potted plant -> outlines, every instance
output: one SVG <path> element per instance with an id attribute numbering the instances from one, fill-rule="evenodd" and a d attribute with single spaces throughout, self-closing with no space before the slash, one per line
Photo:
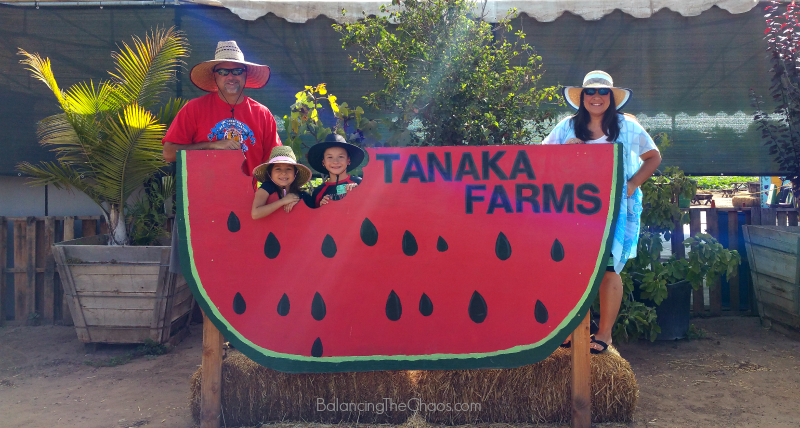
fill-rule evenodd
<path id="1" fill-rule="evenodd" d="M 673 255 L 666 261 L 661 261 L 662 238 L 669 240 L 676 224 L 682 226 L 688 222 L 688 213 L 682 212 L 677 205 L 678 195 L 693 195 L 696 190 L 696 181 L 685 176 L 678 168 L 667 168 L 664 174 L 654 177 L 642 185 L 644 210 L 642 216 L 642 224 L 636 257 L 629 260 L 621 274 L 625 291 L 619 317 L 614 329 L 614 340 L 625 341 L 645 337 L 651 340 L 670 340 L 684 337 L 689 327 L 691 288 L 700 289 L 706 280 L 712 281 L 724 273 L 727 278 L 736 275 L 740 259 L 738 252 L 725 249 L 718 241 L 708 234 L 700 234 L 682 241 L 688 252 L 687 258 L 679 258 Z"/>
<path id="2" fill-rule="evenodd" d="M 800 104 L 800 70 L 798 64 L 797 44 L 800 37 L 800 10 L 794 2 L 787 4 L 772 0 L 765 16 L 767 25 L 766 38 L 771 66 L 770 94 L 777 105 L 771 116 L 782 120 L 772 120 L 763 112 L 761 99 L 751 90 L 751 96 L 756 111 L 754 119 L 762 133 L 764 144 L 792 184 L 792 192 L 796 201 L 800 194 Z M 800 275 L 798 271 L 798 254 L 800 250 L 800 228 L 796 226 L 778 226 L 774 225 L 748 225 L 743 227 L 743 231 L 759 314 L 763 319 L 800 330 L 800 300 L 790 297 L 800 295 Z M 786 7 L 784 13 L 780 12 L 780 7 Z"/>
<path id="3" fill-rule="evenodd" d="M 57 188 L 83 192 L 103 211 L 109 234 L 55 244 L 53 252 L 66 293 L 79 339 L 86 342 L 135 343 L 149 339 L 162 343 L 169 339 L 176 325 L 187 320 L 193 301 L 185 281 L 167 271 L 170 246 L 153 246 L 163 234 L 146 230 L 163 226 L 166 216 L 152 214 L 164 210 L 164 201 L 171 198 L 169 180 L 162 180 L 145 189 L 145 197 L 133 210 L 129 203 L 132 196 L 167 166 L 162 156 L 160 142 L 169 124 L 184 103 L 181 99 L 171 99 L 162 105 L 161 101 L 188 54 L 188 42 L 180 32 L 172 29 L 154 29 L 144 40 L 134 37 L 132 46 L 123 43 L 119 52 L 111 53 L 116 67 L 107 81 L 79 83 L 65 90 L 58 86 L 49 59 L 20 49 L 21 62 L 52 91 L 62 112 L 39 121 L 37 132 L 40 144 L 51 147 L 57 160 L 36 165 L 25 162 L 18 165 L 18 170 L 30 178 L 33 185 L 51 184 Z M 130 246 L 130 235 L 142 246 Z"/>

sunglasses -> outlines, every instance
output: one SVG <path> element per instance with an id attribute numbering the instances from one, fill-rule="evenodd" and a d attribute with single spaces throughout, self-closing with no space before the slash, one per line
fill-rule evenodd
<path id="1" fill-rule="evenodd" d="M 611 91 L 611 89 L 607 88 L 601 88 L 597 89 L 593 88 L 585 88 L 587 89 L 583 89 L 584 94 L 591 96 L 595 95 L 595 93 L 597 93 L 602 96 L 608 95 Z"/>
<path id="2" fill-rule="evenodd" d="M 221 68 L 213 71 L 221 76 L 226 76 L 230 73 L 234 75 L 234 76 L 238 76 L 246 72 L 246 68 L 235 68 L 231 69 Z"/>

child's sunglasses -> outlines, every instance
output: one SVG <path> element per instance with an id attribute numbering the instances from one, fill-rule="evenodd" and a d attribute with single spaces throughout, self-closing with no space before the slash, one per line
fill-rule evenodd
<path id="1" fill-rule="evenodd" d="M 611 89 L 609 88 L 601 88 L 597 89 L 593 88 L 586 88 L 584 89 L 583 90 L 584 94 L 591 96 L 595 95 L 595 93 L 597 93 L 602 96 L 608 95 L 611 91 Z"/>
<path id="2" fill-rule="evenodd" d="M 234 75 L 234 76 L 238 76 L 245 72 L 246 72 L 246 68 L 234 68 L 232 69 L 220 68 L 213 71 L 221 76 L 226 76 L 230 73 Z"/>

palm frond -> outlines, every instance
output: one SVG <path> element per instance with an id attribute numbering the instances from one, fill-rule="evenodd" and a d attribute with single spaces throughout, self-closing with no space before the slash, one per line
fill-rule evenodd
<path id="1" fill-rule="evenodd" d="M 165 104 L 158 112 L 156 116 L 159 122 L 169 127 L 179 111 L 187 102 L 186 100 L 179 98 L 170 98 Z"/>
<path id="2" fill-rule="evenodd" d="M 165 131 L 165 125 L 159 124 L 151 113 L 136 104 L 125 108 L 117 120 L 107 122 L 106 126 L 107 138 L 101 150 L 95 152 L 96 165 L 103 165 L 95 170 L 96 190 L 111 204 L 123 205 L 134 191 L 141 186 L 145 179 L 167 164 L 162 159 L 161 139 Z"/>
<path id="3" fill-rule="evenodd" d="M 29 177 L 29 184 L 35 186 L 51 185 L 60 190 L 63 189 L 73 193 L 76 190 L 84 193 L 92 199 L 99 205 L 101 205 L 101 200 L 92 188 L 92 180 L 74 169 L 72 165 L 56 161 L 54 162 L 42 162 L 38 165 L 34 165 L 28 162 L 23 162 L 17 165 L 17 170 L 24 175 Z"/>
<path id="4" fill-rule="evenodd" d="M 19 47 L 18 54 L 25 57 L 20 63 L 29 66 L 25 69 L 31 71 L 33 77 L 41 81 L 53 92 L 62 108 L 63 110 L 65 106 L 65 98 L 55 79 L 54 75 L 52 71 L 49 58 L 43 58 L 39 55 L 37 53 L 31 54 Z"/>
<path id="5" fill-rule="evenodd" d="M 120 52 L 111 53 L 116 65 L 116 73 L 109 72 L 117 85 L 115 93 L 122 100 L 121 104 L 127 104 L 136 103 L 144 107 L 148 108 L 158 102 L 161 95 L 168 91 L 166 84 L 175 81 L 177 70 L 186 63 L 181 58 L 188 58 L 189 50 L 189 44 L 183 33 L 172 27 L 168 29 L 156 29 L 146 36 L 144 41 L 137 37 L 133 38 L 132 47 L 123 42 Z"/>
<path id="6" fill-rule="evenodd" d="M 78 114 L 95 116 L 104 112 L 116 110 L 120 108 L 115 97 L 111 96 L 114 91 L 114 83 L 100 81 L 96 86 L 92 80 L 88 84 L 85 82 L 79 82 L 68 89 L 64 95 L 69 106 L 69 111 Z"/>

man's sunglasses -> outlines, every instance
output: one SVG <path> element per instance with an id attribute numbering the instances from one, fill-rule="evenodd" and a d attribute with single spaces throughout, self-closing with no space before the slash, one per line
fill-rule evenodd
<path id="1" fill-rule="evenodd" d="M 591 96 L 595 95 L 595 93 L 597 93 L 602 96 L 608 95 L 611 91 L 611 89 L 607 88 L 601 88 L 597 89 L 593 88 L 586 88 L 584 89 L 583 90 L 584 94 Z"/>
<path id="2" fill-rule="evenodd" d="M 246 68 L 235 68 L 231 69 L 221 68 L 213 71 L 221 76 L 226 76 L 230 73 L 234 75 L 234 76 L 238 76 L 247 71 Z"/>

